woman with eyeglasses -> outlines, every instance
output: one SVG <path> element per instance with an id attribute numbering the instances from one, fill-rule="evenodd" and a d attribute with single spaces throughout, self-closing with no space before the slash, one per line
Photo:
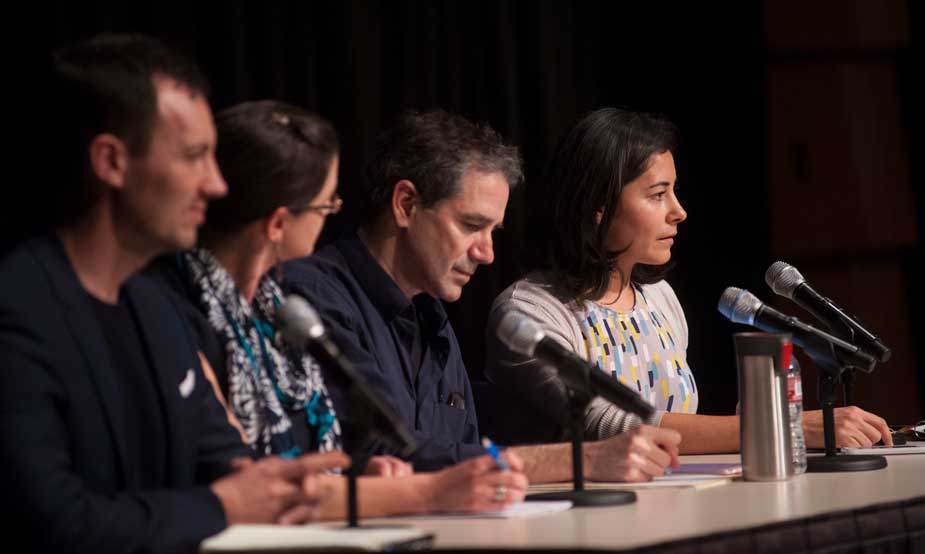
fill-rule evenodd
<path id="1" fill-rule="evenodd" d="M 335 129 L 323 119 L 290 105 L 272 101 L 243 103 L 217 114 L 218 147 L 216 159 L 228 185 L 228 195 L 210 205 L 198 248 L 160 260 L 149 270 L 176 292 L 215 381 L 213 385 L 229 413 L 229 421 L 253 449 L 255 456 L 276 455 L 285 456 L 341 449 L 340 425 L 316 361 L 296 345 L 286 344 L 275 326 L 276 311 L 283 299 L 278 274 L 281 262 L 310 254 L 328 216 L 339 211 L 343 203 L 337 194 L 338 146 Z M 415 475 L 410 465 L 392 457 L 373 457 L 358 487 L 360 517 L 405 513 L 496 510 L 522 498 L 527 484 L 520 460 L 513 454 L 504 455 L 514 471 L 500 472 L 490 457 L 475 458 L 439 472 Z M 328 475 L 323 480 L 331 492 L 320 508 L 323 519 L 345 517 L 345 480 L 341 475 Z"/>

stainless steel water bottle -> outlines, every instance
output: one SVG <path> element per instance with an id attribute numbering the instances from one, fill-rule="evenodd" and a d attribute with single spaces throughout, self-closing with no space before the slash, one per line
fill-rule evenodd
<path id="1" fill-rule="evenodd" d="M 740 411 L 740 439 L 744 479 L 754 481 L 774 481 L 787 479 L 795 475 L 792 460 L 791 431 L 787 385 L 787 373 L 791 362 L 792 350 L 791 335 L 784 333 L 738 333 L 733 336 L 737 358 Z"/>

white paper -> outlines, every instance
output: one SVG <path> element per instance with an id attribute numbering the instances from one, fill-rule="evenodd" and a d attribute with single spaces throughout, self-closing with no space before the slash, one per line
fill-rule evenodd
<path id="1" fill-rule="evenodd" d="M 504 510 L 500 511 L 473 513 L 453 513 L 431 514 L 413 515 L 414 519 L 431 518 L 469 518 L 473 519 L 486 518 L 524 518 L 565 511 L 572 507 L 572 502 L 568 500 L 557 500 L 555 501 L 526 501 L 514 503 Z"/>
<path id="2" fill-rule="evenodd" d="M 707 480 L 727 480 L 732 479 L 733 475 L 727 476 L 715 474 L 678 473 L 676 473 L 654 477 L 650 483 L 657 482 L 677 482 L 681 483 L 686 482 L 691 482 Z M 646 484 L 644 483 L 626 483 L 629 484 Z"/>
<path id="3" fill-rule="evenodd" d="M 672 474 L 670 475 L 658 476 L 647 482 L 603 482 L 585 481 L 586 490 L 628 490 L 652 488 L 683 487 L 700 489 L 728 484 L 733 480 L 734 476 L 724 476 L 713 474 Z M 563 491 L 572 490 L 572 483 L 556 483 L 542 484 L 531 486 L 529 493 Z"/>
<path id="4" fill-rule="evenodd" d="M 416 539 L 426 539 L 428 534 L 412 527 L 380 528 L 361 528 L 354 529 L 325 527 L 320 525 L 287 526 L 273 525 L 233 525 L 222 532 L 203 541 L 200 546 L 201 552 L 270 551 L 284 549 L 316 549 L 324 551 L 335 549 L 382 550 L 392 544 L 407 542 Z"/>
<path id="5" fill-rule="evenodd" d="M 655 477 L 652 481 L 639 483 L 623 483 L 613 484 L 625 489 L 648 488 L 685 487 L 699 489 L 728 484 L 732 481 L 732 477 L 723 477 L 715 475 L 670 475 L 668 476 Z"/>
<path id="6" fill-rule="evenodd" d="M 855 455 L 866 455 L 870 454 L 875 455 L 894 455 L 917 454 L 925 454 L 925 445 L 919 444 L 910 444 L 908 443 L 904 445 L 888 446 L 876 446 L 865 448 L 842 447 L 841 451 L 846 454 Z"/>

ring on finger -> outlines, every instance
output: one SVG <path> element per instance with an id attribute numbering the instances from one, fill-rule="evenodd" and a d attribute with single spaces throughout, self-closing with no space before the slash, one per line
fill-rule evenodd
<path id="1" fill-rule="evenodd" d="M 504 485 L 498 485 L 495 487 L 493 500 L 496 502 L 502 502 L 506 498 L 507 494 L 507 487 Z"/>

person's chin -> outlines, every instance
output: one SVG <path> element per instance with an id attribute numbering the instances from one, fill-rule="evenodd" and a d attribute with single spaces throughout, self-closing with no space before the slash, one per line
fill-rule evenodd
<path id="1" fill-rule="evenodd" d="M 462 286 L 451 286 L 447 287 L 444 287 L 439 296 L 442 301 L 447 302 L 454 302 L 458 300 L 461 296 L 462 290 Z"/>
<path id="2" fill-rule="evenodd" d="M 650 256 L 646 261 L 642 262 L 647 265 L 658 266 L 663 265 L 669 262 L 671 258 L 670 252 L 665 253 L 661 253 L 657 255 Z"/>
<path id="3" fill-rule="evenodd" d="M 190 230 L 186 230 L 176 233 L 168 246 L 168 250 L 191 250 L 197 243 L 198 233 L 198 229 L 195 227 Z"/>

